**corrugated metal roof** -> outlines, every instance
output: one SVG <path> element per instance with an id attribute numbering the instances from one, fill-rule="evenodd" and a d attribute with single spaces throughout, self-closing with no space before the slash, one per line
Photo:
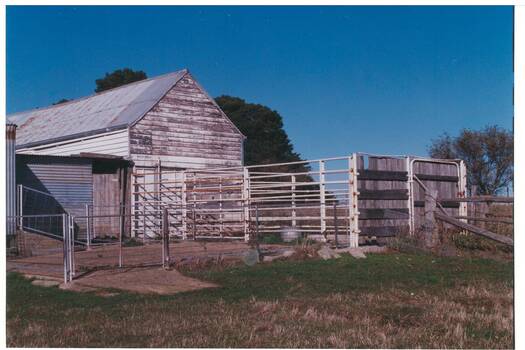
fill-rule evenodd
<path id="1" fill-rule="evenodd" d="M 35 145 L 77 137 L 126 127 L 140 118 L 152 108 L 188 71 L 183 70 L 140 81 L 61 104 L 13 114 L 7 116 L 9 121 L 18 125 L 16 141 L 17 146 L 26 145 Z"/>

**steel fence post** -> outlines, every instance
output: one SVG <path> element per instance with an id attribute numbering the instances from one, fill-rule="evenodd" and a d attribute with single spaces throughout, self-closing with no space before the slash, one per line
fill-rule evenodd
<path id="1" fill-rule="evenodd" d="M 67 235 L 68 237 L 67 218 L 67 214 L 62 214 L 62 225 L 63 255 L 64 278 L 64 283 L 67 284 L 69 280 L 69 273 L 68 268 L 69 264 L 68 259 L 68 242 Z"/>
<path id="2" fill-rule="evenodd" d="M 90 250 L 91 246 L 91 239 L 90 232 L 91 228 L 90 225 L 90 221 L 89 216 L 90 218 L 89 211 L 89 204 L 85 204 L 85 208 L 86 224 L 86 239 L 87 249 Z"/>
<path id="3" fill-rule="evenodd" d="M 74 250 L 75 246 L 74 227 L 74 216 L 68 215 L 69 217 L 69 229 L 70 257 L 70 273 L 71 277 L 70 280 L 72 280 L 74 275 L 75 275 L 75 263 Z"/>
<path id="4" fill-rule="evenodd" d="M 169 248 L 169 228 L 168 211 L 166 207 L 164 207 L 162 217 L 162 240 L 163 238 L 162 247 L 163 245 L 162 254 L 162 264 L 165 269 L 169 267 L 170 263 Z"/>
<path id="5" fill-rule="evenodd" d="M 322 159 L 319 162 L 319 179 L 320 201 L 320 224 L 321 234 L 325 236 L 326 230 L 326 200 L 325 185 L 326 187 L 325 180 L 325 163 Z"/>
<path id="6" fill-rule="evenodd" d="M 249 207 L 250 203 L 249 199 L 250 195 L 250 184 L 249 173 L 248 168 L 244 167 L 243 170 L 243 192 L 242 196 L 243 200 L 244 225 L 245 243 L 249 241 L 249 230 L 250 216 L 250 212 Z"/>
<path id="7" fill-rule="evenodd" d="M 337 249 L 338 247 L 338 224 L 337 209 L 337 205 L 336 201 L 334 201 L 333 208 L 334 223 L 334 227 L 335 245 Z"/>
<path id="8" fill-rule="evenodd" d="M 122 268 L 123 264 L 123 213 L 122 208 L 120 208 L 119 213 L 120 213 L 119 216 L 119 268 Z"/>
<path id="9" fill-rule="evenodd" d="M 358 187 L 358 157 L 357 153 L 352 153 L 352 165 L 351 169 L 352 179 L 352 214 L 353 228 L 351 233 L 350 242 L 350 247 L 358 247 L 359 243 L 359 213 L 358 198 L 359 194 Z"/>
<path id="10" fill-rule="evenodd" d="M 18 199 L 19 225 L 20 230 L 23 230 L 23 185 L 18 185 Z"/>

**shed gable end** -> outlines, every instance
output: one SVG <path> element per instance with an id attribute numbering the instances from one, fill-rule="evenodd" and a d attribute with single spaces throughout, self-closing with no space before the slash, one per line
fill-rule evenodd
<path id="1" fill-rule="evenodd" d="M 138 165 L 153 166 L 152 162 L 161 159 L 166 166 L 185 168 L 215 166 L 233 166 L 242 164 L 242 143 L 244 137 L 188 72 L 143 118 L 130 127 L 130 156 Z"/>

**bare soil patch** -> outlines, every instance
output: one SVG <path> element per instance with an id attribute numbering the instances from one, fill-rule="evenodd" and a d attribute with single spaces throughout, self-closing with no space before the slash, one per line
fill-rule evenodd
<path id="1" fill-rule="evenodd" d="M 101 289 L 116 289 L 139 293 L 171 294 L 196 290 L 200 289 L 218 287 L 215 284 L 188 277 L 183 275 L 175 269 L 167 270 L 160 267 L 152 266 L 154 267 L 143 267 L 101 270 L 90 273 L 75 281 L 69 286 L 63 289 L 75 291 L 97 291 Z"/>

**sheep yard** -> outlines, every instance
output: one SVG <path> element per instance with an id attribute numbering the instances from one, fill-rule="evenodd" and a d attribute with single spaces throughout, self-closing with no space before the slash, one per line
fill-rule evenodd
<path id="1" fill-rule="evenodd" d="M 484 259 L 470 256 L 452 257 L 390 251 L 383 254 L 368 254 L 366 259 L 357 259 L 343 253 L 339 259 L 291 259 L 249 266 L 238 265 L 183 266 L 178 269 L 183 275 L 216 286 L 172 295 L 142 294 L 112 289 L 83 293 L 33 285 L 30 280 L 17 273 L 7 273 L 7 345 L 17 347 L 243 347 L 397 348 L 402 347 L 445 348 L 513 348 L 513 259 Z"/>

